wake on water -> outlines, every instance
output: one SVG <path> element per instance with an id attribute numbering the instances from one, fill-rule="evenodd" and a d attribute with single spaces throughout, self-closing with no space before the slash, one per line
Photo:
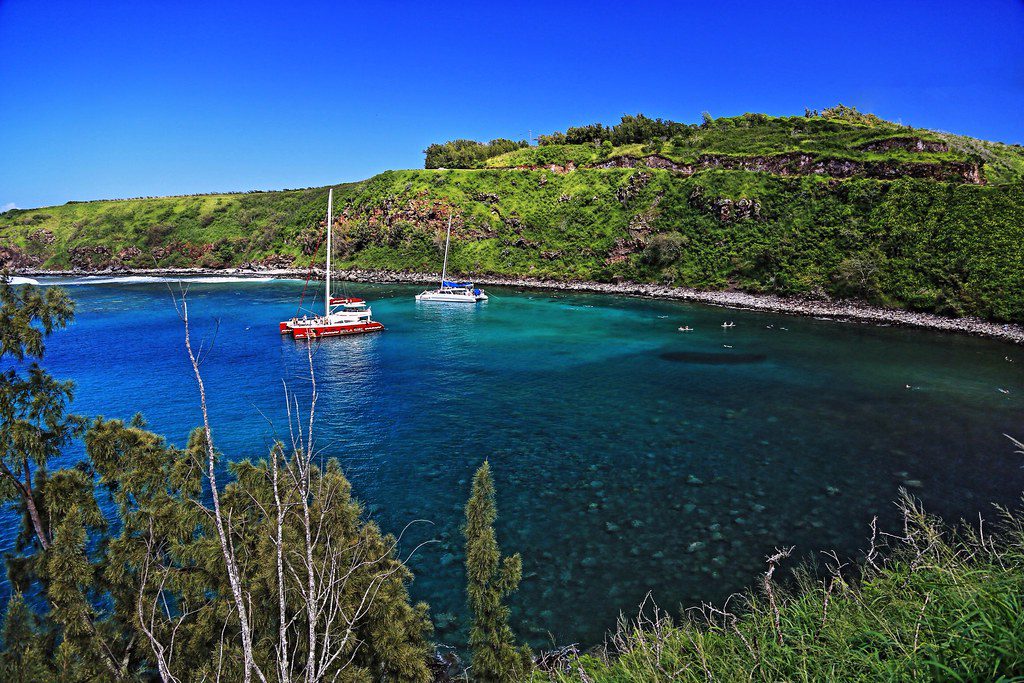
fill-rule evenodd
<path id="1" fill-rule="evenodd" d="M 179 276 L 125 276 L 119 277 L 95 276 L 77 279 L 61 284 L 76 285 L 103 284 L 139 284 L 173 282 L 206 283 L 274 282 L 277 278 L 264 277 L 216 276 L 197 277 Z"/>
<path id="2" fill-rule="evenodd" d="M 53 285 L 70 286 L 106 284 L 112 284 L 125 285 L 176 282 L 222 284 L 227 283 L 267 283 L 293 280 L 289 278 L 226 276 L 112 276 L 89 276 L 73 279 L 66 279 L 56 278 L 42 282 L 26 277 L 10 277 L 11 284 Z"/>

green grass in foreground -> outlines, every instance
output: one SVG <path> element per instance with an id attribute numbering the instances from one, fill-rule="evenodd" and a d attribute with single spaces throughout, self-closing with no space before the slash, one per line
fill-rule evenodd
<path id="1" fill-rule="evenodd" d="M 803 571 L 794 590 L 784 591 L 769 577 L 758 590 L 723 609 L 691 610 L 687 619 L 677 623 L 649 605 L 638 618 L 622 620 L 607 649 L 586 655 L 562 657 L 548 674 L 539 671 L 533 678 L 563 682 L 618 683 L 649 681 L 991 681 L 1024 680 L 1024 521 L 1006 513 L 998 533 L 990 527 L 948 529 L 909 500 L 903 500 L 907 529 L 896 537 L 879 537 L 863 559 L 863 574 L 859 580 L 845 580 L 838 572 L 821 579 Z"/>

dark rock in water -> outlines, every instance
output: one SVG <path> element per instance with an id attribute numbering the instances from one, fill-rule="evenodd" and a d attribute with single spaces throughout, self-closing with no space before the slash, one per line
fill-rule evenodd
<path id="1" fill-rule="evenodd" d="M 659 354 L 662 359 L 674 362 L 700 364 L 723 365 L 759 363 L 766 360 L 767 356 L 763 354 L 743 353 L 717 353 L 686 351 L 678 352 L 664 352 Z"/>

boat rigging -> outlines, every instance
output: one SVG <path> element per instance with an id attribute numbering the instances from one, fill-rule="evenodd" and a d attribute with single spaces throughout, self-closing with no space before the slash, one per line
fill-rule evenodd
<path id="1" fill-rule="evenodd" d="M 449 281 L 446 278 L 447 263 L 450 244 L 452 220 L 452 216 L 450 213 L 448 224 L 440 288 L 433 290 L 427 290 L 415 296 L 416 301 L 433 302 L 475 303 L 489 300 L 483 290 L 475 287 L 473 283 Z"/>
<path id="2" fill-rule="evenodd" d="M 385 329 L 382 323 L 373 320 L 371 308 L 364 300 L 352 297 L 332 297 L 331 285 L 332 222 L 333 187 L 329 192 L 327 218 L 325 293 L 325 306 L 323 315 L 302 315 L 279 323 L 279 330 L 282 335 L 290 335 L 295 339 L 307 339 L 358 334 L 381 331 Z"/>

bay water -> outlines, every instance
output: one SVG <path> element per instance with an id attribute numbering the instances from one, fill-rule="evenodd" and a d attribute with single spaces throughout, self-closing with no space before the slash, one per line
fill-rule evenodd
<path id="1" fill-rule="evenodd" d="M 794 564 L 831 549 L 848 558 L 866 546 L 873 515 L 891 530 L 899 523 L 894 503 L 901 485 L 920 498 L 928 510 L 952 520 L 997 517 L 992 504 L 1017 505 L 1024 483 L 1023 461 L 1004 434 L 1024 439 L 1024 349 L 1003 343 L 950 334 L 741 311 L 668 301 L 493 288 L 485 305 L 416 304 L 417 286 L 358 284 L 346 293 L 368 299 L 385 333 L 325 340 L 315 348 L 313 363 L 319 394 L 316 441 L 325 456 L 339 459 L 369 517 L 401 538 L 405 552 L 430 539 L 411 559 L 413 597 L 429 601 L 441 641 L 464 644 L 467 625 L 460 525 L 473 471 L 489 459 L 497 486 L 498 538 L 504 552 L 523 555 L 524 580 L 512 600 L 513 627 L 532 644 L 599 644 L 620 613 L 633 613 L 647 594 L 670 613 L 754 586 L 774 547 L 796 545 Z M 202 418 L 173 297 L 179 285 L 156 278 L 42 280 L 67 286 L 78 307 L 74 325 L 50 338 L 44 365 L 57 377 L 76 381 L 76 413 L 126 419 L 141 411 L 151 429 L 180 446 Z M 230 459 L 263 458 L 274 439 L 288 440 L 284 382 L 307 407 L 310 384 L 306 345 L 278 334 L 277 323 L 294 315 L 305 284 L 299 281 L 201 278 L 187 285 L 194 340 L 204 340 L 204 371 L 216 444 Z M 13 549 L 17 520 L 9 511 L 0 534 L 0 550 Z M 69 465 L 83 456 L 80 443 L 52 466 Z M 311 282 L 306 304 L 319 288 Z"/>

